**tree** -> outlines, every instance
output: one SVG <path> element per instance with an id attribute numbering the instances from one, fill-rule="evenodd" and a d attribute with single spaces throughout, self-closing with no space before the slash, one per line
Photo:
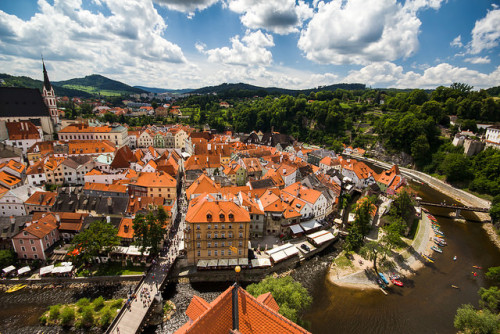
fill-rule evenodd
<path id="1" fill-rule="evenodd" d="M 401 218 L 403 222 L 407 224 L 412 214 L 414 207 L 414 201 L 408 191 L 404 189 L 395 197 L 393 201 L 389 212 L 389 216 L 394 219 Z"/>
<path id="2" fill-rule="evenodd" d="M 153 212 L 149 212 L 146 216 L 140 214 L 135 217 L 133 221 L 134 237 L 135 241 L 134 243 L 140 247 L 141 253 L 144 253 L 149 247 L 150 251 L 150 255 L 156 255 L 159 251 L 161 241 L 163 240 L 166 233 L 165 224 L 167 217 L 167 215 L 163 207 L 159 207 L 156 216 Z"/>
<path id="3" fill-rule="evenodd" d="M 301 313 L 309 307 L 312 302 L 312 298 L 304 287 L 298 282 L 294 280 L 291 276 L 287 276 L 279 278 L 275 278 L 271 276 L 268 276 L 258 283 L 250 284 L 247 288 L 248 292 L 255 297 L 270 292 L 280 307 L 279 313 L 294 322 L 299 322 Z"/>
<path id="4" fill-rule="evenodd" d="M 495 196 L 492 202 L 489 213 L 491 217 L 493 223 L 495 223 L 498 221 L 500 221 L 500 194 Z M 500 277 L 500 272 L 499 275 Z"/>
<path id="5" fill-rule="evenodd" d="M 71 324 L 75 319 L 75 313 L 73 308 L 69 307 L 65 307 L 62 311 L 60 315 L 61 320 L 61 324 L 63 327 L 68 326 L 72 325 Z"/>
<path id="6" fill-rule="evenodd" d="M 430 153 L 430 146 L 428 142 L 427 137 L 423 134 L 416 138 L 416 139 L 411 145 L 411 154 L 415 161 L 417 165 L 421 166 L 425 164 L 427 161 L 429 157 Z"/>
<path id="7" fill-rule="evenodd" d="M 102 253 L 107 254 L 116 246 L 120 244 L 119 236 L 117 236 L 118 230 L 113 225 L 100 220 L 92 222 L 89 227 L 75 236 L 72 242 L 72 250 L 78 250 L 77 259 L 82 262 L 87 262 Z"/>
<path id="8" fill-rule="evenodd" d="M 500 317 L 492 313 L 488 310 L 475 310 L 473 306 L 469 304 L 465 304 L 467 305 L 463 305 L 458 309 L 454 319 L 454 327 L 457 329 L 466 333 L 483 334 L 493 334 L 498 333 L 498 330 L 500 330 Z"/>
<path id="9" fill-rule="evenodd" d="M 478 292 L 480 298 L 479 303 L 481 308 L 490 310 L 492 312 L 496 313 L 500 312 L 500 290 L 497 286 L 493 286 L 487 289 L 481 287 Z"/>
<path id="10" fill-rule="evenodd" d="M 93 326 L 94 322 L 94 316 L 92 311 L 91 308 L 88 307 L 84 309 L 82 314 L 81 323 L 83 326 L 84 327 L 89 328 Z"/>
<path id="11" fill-rule="evenodd" d="M 15 260 L 15 253 L 11 250 L 0 250 L 0 268 L 4 268 L 13 264 Z"/>
<path id="12" fill-rule="evenodd" d="M 470 163 L 469 159 L 462 154 L 456 153 L 451 153 L 446 155 L 439 168 L 444 174 L 449 182 L 465 181 L 469 180 L 472 176 L 470 170 Z"/>
<path id="13" fill-rule="evenodd" d="M 386 257 L 390 252 L 389 248 L 387 248 L 385 244 L 381 242 L 373 241 L 372 241 L 363 246 L 360 250 L 360 254 L 366 259 L 373 261 L 373 266 L 375 271 L 378 272 L 377 267 L 377 261 L 380 256 L 383 259 L 387 258 Z"/>
<path id="14" fill-rule="evenodd" d="M 487 274 L 486 272 L 486 276 L 488 279 L 496 281 L 498 283 L 500 283 L 500 266 L 496 266 L 498 267 L 491 267 L 489 268 Z"/>

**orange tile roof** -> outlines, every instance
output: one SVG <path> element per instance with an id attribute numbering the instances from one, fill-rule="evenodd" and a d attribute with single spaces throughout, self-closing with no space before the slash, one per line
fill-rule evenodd
<path id="1" fill-rule="evenodd" d="M 283 189 L 283 192 L 286 192 L 290 194 L 295 197 L 298 197 L 303 200 L 310 203 L 315 203 L 321 195 L 322 194 L 321 192 L 307 187 L 300 184 L 302 183 L 298 182 L 297 182 Z"/>
<path id="2" fill-rule="evenodd" d="M 25 227 L 22 232 L 19 233 L 16 237 L 22 235 L 22 233 L 24 231 L 33 235 L 40 239 L 51 233 L 52 231 L 57 229 L 57 223 L 55 217 L 52 215 L 46 215 L 36 222 L 33 223 L 29 226 Z"/>
<path id="3" fill-rule="evenodd" d="M 168 174 L 163 172 L 144 172 L 140 173 L 135 184 L 138 186 L 153 188 L 171 188 L 177 186 L 177 181 Z"/>
<path id="4" fill-rule="evenodd" d="M 13 187 L 21 182 L 21 179 L 17 177 L 7 173 L 3 171 L 0 171 L 0 182 L 9 187 Z"/>
<path id="5" fill-rule="evenodd" d="M 118 230 L 117 236 L 121 238 L 128 239 L 133 239 L 134 237 L 133 221 L 132 218 L 122 218 L 119 225 Z"/>
<path id="6" fill-rule="evenodd" d="M 325 165 L 333 167 L 336 166 L 340 165 L 340 163 L 338 159 L 333 159 L 332 157 L 328 156 L 327 156 L 320 160 L 320 163 Z"/>
<path id="7" fill-rule="evenodd" d="M 40 139 L 40 134 L 38 130 L 34 124 L 28 121 L 21 121 L 19 122 L 7 122 L 5 123 L 9 136 L 9 140 L 37 139 Z"/>
<path id="8" fill-rule="evenodd" d="M 26 166 L 23 164 L 14 160 L 9 160 L 8 162 L 0 164 L 0 169 L 4 168 L 5 167 L 10 169 L 18 173 L 22 173 L 26 170 Z"/>
<path id="9" fill-rule="evenodd" d="M 243 208 L 232 201 L 214 200 L 208 198 L 208 194 L 203 194 L 191 202 L 190 203 L 185 220 L 190 223 L 198 223 L 237 222 L 235 223 L 244 222 L 250 222 L 250 217 L 248 212 Z M 228 218 L 231 213 L 234 218 Z M 224 218 L 219 217 L 223 213 Z M 211 214 L 211 218 L 206 216 Z"/>
<path id="10" fill-rule="evenodd" d="M 107 140 L 72 140 L 68 142 L 68 154 L 94 154 L 111 153 L 116 151 L 116 146 L 111 142 Z"/>
<path id="11" fill-rule="evenodd" d="M 59 133 L 106 133 L 111 132 L 112 128 L 111 126 L 90 126 L 87 124 L 79 123 L 77 124 L 69 125 L 59 131 Z"/>
<path id="12" fill-rule="evenodd" d="M 188 188 L 186 191 L 186 195 L 188 199 L 192 197 L 191 196 L 195 194 L 210 193 L 218 193 L 221 189 L 219 185 L 209 177 L 205 174 L 201 174 Z"/>
<path id="13" fill-rule="evenodd" d="M 272 296 L 259 296 L 260 300 L 251 295 L 239 286 L 231 286 L 214 300 L 208 306 L 203 313 L 199 314 L 207 305 L 200 302 L 198 296 L 194 302 L 198 305 L 195 306 L 197 312 L 192 312 L 197 318 L 190 318 L 190 321 L 175 332 L 176 334 L 234 333 L 254 334 L 281 333 L 293 334 L 300 333 L 309 333 L 309 332 L 281 315 L 276 311 L 277 305 Z M 238 331 L 234 331 L 233 325 L 232 314 L 233 307 L 232 296 L 234 290 L 236 288 L 238 313 Z"/>
<path id="14" fill-rule="evenodd" d="M 146 209 L 148 209 L 151 205 L 154 207 L 158 207 L 163 205 L 165 200 L 165 198 L 159 197 L 133 197 L 135 198 L 130 198 L 127 210 L 127 213 L 132 214 L 134 214 L 141 210 Z"/>
<path id="15" fill-rule="evenodd" d="M 267 190 L 260 198 L 261 203 L 265 211 L 277 212 L 281 212 L 283 211 L 283 207 L 281 199 L 278 195 L 273 192 L 269 190 Z"/>
<path id="16" fill-rule="evenodd" d="M 393 165 L 391 169 L 381 172 L 376 179 L 377 182 L 382 183 L 388 186 L 394 181 L 395 177 L 400 174 L 399 169 L 397 165 Z"/>
<path id="17" fill-rule="evenodd" d="M 44 169 L 43 168 L 45 164 L 44 161 L 39 161 L 33 165 L 29 166 L 27 171 L 27 175 L 37 174 L 41 174 L 44 173 Z"/>
<path id="18" fill-rule="evenodd" d="M 56 201 L 57 196 L 57 192 L 48 192 L 38 191 L 31 195 L 25 202 L 25 204 L 32 205 L 36 205 L 49 206 L 53 205 Z"/>
<path id="19" fill-rule="evenodd" d="M 93 183 L 86 182 L 83 189 L 85 190 L 96 191 L 114 192 L 119 193 L 127 193 L 127 187 L 124 185 L 117 184 L 113 184 Z"/>
<path id="20" fill-rule="evenodd" d="M 199 318 L 204 312 L 210 308 L 210 304 L 207 302 L 202 298 L 198 296 L 194 295 L 185 313 L 189 318 L 194 320 L 195 319 Z"/>

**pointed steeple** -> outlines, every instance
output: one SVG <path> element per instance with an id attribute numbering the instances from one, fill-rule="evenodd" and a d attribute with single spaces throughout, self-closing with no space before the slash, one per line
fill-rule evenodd
<path id="1" fill-rule="evenodd" d="M 44 81 L 44 86 L 47 91 L 50 91 L 52 89 L 45 66 L 43 59 L 43 56 L 42 58 L 43 69 Z"/>

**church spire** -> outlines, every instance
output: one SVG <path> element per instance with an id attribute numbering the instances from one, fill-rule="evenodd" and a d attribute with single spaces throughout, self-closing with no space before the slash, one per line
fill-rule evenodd
<path id="1" fill-rule="evenodd" d="M 44 86 L 47 91 L 50 91 L 52 89 L 45 66 L 44 61 L 42 56 L 43 71 L 44 79 Z"/>

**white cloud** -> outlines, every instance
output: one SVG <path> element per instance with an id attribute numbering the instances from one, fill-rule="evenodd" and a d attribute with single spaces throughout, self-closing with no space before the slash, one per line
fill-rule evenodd
<path id="1" fill-rule="evenodd" d="M 167 26 L 150 1 L 122 0 L 100 0 L 100 4 L 107 6 L 111 15 L 105 16 L 101 13 L 95 14 L 82 8 L 82 0 L 55 0 L 53 6 L 45 0 L 39 0 L 39 13 L 25 21 L 0 10 L 0 53 L 13 57 L 24 57 L 39 60 L 41 51 L 47 60 L 66 62 L 82 62 L 77 67 L 85 66 L 88 71 L 119 71 L 123 65 L 145 61 L 160 62 L 182 63 L 186 60 L 180 47 L 163 38 L 162 34 Z"/>
<path id="2" fill-rule="evenodd" d="M 475 25 L 472 31 L 472 40 L 470 44 L 470 53 L 477 54 L 484 50 L 490 49 L 495 47 L 499 45 L 500 39 L 500 9 L 496 9 L 494 6 L 495 9 L 488 12 L 486 16 L 480 20 L 476 21 Z"/>
<path id="3" fill-rule="evenodd" d="M 403 77 L 403 70 L 402 66 L 398 66 L 393 63 L 389 62 L 379 62 L 368 65 L 364 67 L 359 70 L 355 70 L 349 71 L 349 73 L 343 80 L 343 82 L 354 83 L 364 83 L 368 85 L 376 85 L 393 84 L 397 80 Z"/>
<path id="4" fill-rule="evenodd" d="M 195 11 L 201 11 L 211 6 L 220 0 L 153 0 L 162 6 L 167 7 L 168 9 L 182 12 L 187 13 L 189 18 L 193 17 Z"/>
<path id="5" fill-rule="evenodd" d="M 465 62 L 468 62 L 472 64 L 489 64 L 491 61 L 489 57 L 487 56 L 485 57 L 473 57 L 464 59 Z"/>
<path id="6" fill-rule="evenodd" d="M 463 47 L 463 43 L 461 41 L 461 35 L 458 35 L 457 37 L 453 39 L 453 40 L 450 44 L 450 46 L 456 47 L 460 48 Z"/>
<path id="7" fill-rule="evenodd" d="M 267 49 L 274 46 L 273 38 L 270 34 L 266 34 L 259 30 L 255 32 L 251 32 L 248 29 L 245 34 L 241 39 L 238 35 L 231 38 L 231 48 L 225 47 L 206 50 L 202 44 L 196 44 L 196 48 L 201 52 L 208 55 L 208 60 L 211 62 L 250 66 L 269 66 L 272 62 L 272 53 Z"/>
<path id="8" fill-rule="evenodd" d="M 242 15 L 240 19 L 245 26 L 252 29 L 264 29 L 279 34 L 288 34 L 294 32 L 298 32 L 302 26 L 304 21 L 312 17 L 313 13 L 313 9 L 303 1 L 289 0 L 226 0 L 226 4 L 230 10 Z"/>
<path id="9" fill-rule="evenodd" d="M 418 40 L 418 35 L 421 23 L 417 16 L 419 10 L 429 8 L 438 9 L 442 1 L 436 0 L 423 0 L 407 1 L 403 6 L 395 0 L 333 0 L 327 3 L 322 2 L 318 3 L 318 10 L 301 34 L 298 44 L 299 48 L 304 51 L 307 58 L 319 63 L 330 64 L 367 64 L 374 61 L 383 61 L 409 57 L 417 51 L 419 45 Z"/>

